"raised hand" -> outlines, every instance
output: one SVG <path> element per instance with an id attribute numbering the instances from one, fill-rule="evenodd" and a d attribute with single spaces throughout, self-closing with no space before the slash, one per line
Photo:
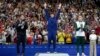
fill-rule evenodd
<path id="1" fill-rule="evenodd" d="M 62 4 L 60 3 L 58 7 L 58 9 L 61 9 Z"/>
<path id="2" fill-rule="evenodd" d="M 47 6 L 46 2 L 45 4 L 44 2 L 44 8 L 48 7 Z"/>

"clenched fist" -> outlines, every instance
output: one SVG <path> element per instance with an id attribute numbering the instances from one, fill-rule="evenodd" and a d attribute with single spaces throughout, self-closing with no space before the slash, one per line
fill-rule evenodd
<path id="1" fill-rule="evenodd" d="M 48 7 L 47 6 L 46 2 L 44 5 L 44 8 Z"/>
<path id="2" fill-rule="evenodd" d="M 58 9 L 61 9 L 62 4 L 60 3 L 58 7 Z"/>

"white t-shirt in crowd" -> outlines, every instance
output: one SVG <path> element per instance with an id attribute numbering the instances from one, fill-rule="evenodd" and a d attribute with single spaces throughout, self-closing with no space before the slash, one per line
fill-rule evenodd
<path id="1" fill-rule="evenodd" d="M 97 39 L 97 35 L 95 34 L 90 34 L 89 39 L 92 40 L 96 40 Z"/>

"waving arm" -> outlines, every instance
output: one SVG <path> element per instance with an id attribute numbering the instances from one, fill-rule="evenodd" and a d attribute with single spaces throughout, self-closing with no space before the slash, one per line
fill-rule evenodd
<path id="1" fill-rule="evenodd" d="M 56 20 L 57 18 L 57 21 L 60 15 L 61 3 L 60 3 L 58 7 L 58 10 L 55 16 Z"/>
<path id="2" fill-rule="evenodd" d="M 47 8 L 47 4 L 45 2 L 44 7 L 45 15 L 45 19 L 48 20 L 50 16 L 50 15 Z"/>

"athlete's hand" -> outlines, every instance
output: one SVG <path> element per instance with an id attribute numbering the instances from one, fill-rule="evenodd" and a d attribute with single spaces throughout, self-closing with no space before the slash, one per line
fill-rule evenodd
<path id="1" fill-rule="evenodd" d="M 58 7 L 58 9 L 61 9 L 62 4 L 60 3 Z"/>
<path id="2" fill-rule="evenodd" d="M 45 4 L 44 2 L 44 8 L 48 7 L 47 6 L 46 2 Z"/>

